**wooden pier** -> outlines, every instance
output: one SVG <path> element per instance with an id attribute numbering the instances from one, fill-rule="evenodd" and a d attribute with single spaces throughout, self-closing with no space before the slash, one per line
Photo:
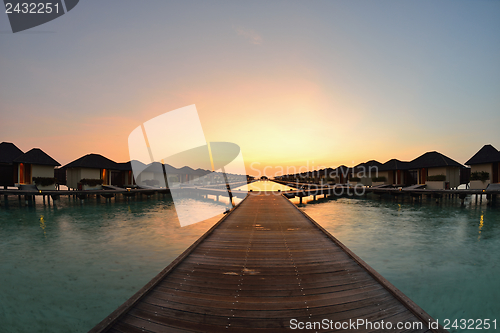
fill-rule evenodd
<path id="1" fill-rule="evenodd" d="M 331 321 L 331 329 L 321 329 L 307 330 L 316 332 L 335 331 L 375 332 L 377 323 L 392 323 L 391 332 L 447 332 L 441 328 L 431 330 L 427 328 L 427 323 L 434 320 L 419 307 L 352 252 L 281 195 L 273 195 L 267 192 L 259 194 L 251 194 L 150 282 L 89 332 L 275 332 L 290 331 L 292 323 L 308 323 Z M 362 320 L 371 322 L 373 326 L 361 326 L 354 330 L 344 327 L 350 321 Z M 397 323 L 407 324 L 402 328 L 396 328 Z M 335 329 L 335 323 L 342 325 L 343 329 Z"/>
<path id="2" fill-rule="evenodd" d="M 345 184 L 335 185 L 324 185 L 309 183 L 294 183 L 279 181 L 275 182 L 292 187 L 298 188 L 283 193 L 288 198 L 299 197 L 302 204 L 302 197 L 312 196 L 314 197 L 322 195 L 325 197 L 332 196 L 357 196 L 372 193 L 378 195 L 390 195 L 395 197 L 405 195 L 419 199 L 425 196 L 436 198 L 440 198 L 448 196 L 459 198 L 463 204 L 466 197 L 470 196 L 474 196 L 482 198 L 484 194 L 487 198 L 488 202 L 495 202 L 500 193 L 500 188 L 496 186 L 491 189 L 426 189 L 424 185 L 420 184 L 406 187 L 394 187 L 390 185 L 367 187 L 359 185 L 357 186 Z"/>
<path id="3" fill-rule="evenodd" d="M 0 189 L 0 199 L 3 195 L 5 201 L 7 201 L 9 196 L 17 196 L 20 201 L 22 196 L 25 201 L 30 203 L 34 202 L 36 197 L 41 197 L 45 204 L 46 197 L 48 204 L 51 200 L 58 200 L 62 196 L 74 197 L 83 200 L 93 196 L 97 197 L 101 196 L 107 199 L 120 196 L 127 198 L 143 195 L 147 196 L 171 194 L 171 189 L 167 188 L 123 188 L 104 185 L 103 189 L 89 190 L 38 190 L 34 185 L 32 189 L 27 190 L 13 189 Z M 186 186 L 173 190 L 177 193 L 182 193 L 207 196 L 208 195 L 217 196 L 228 196 L 228 192 L 225 184 L 218 184 L 200 187 Z M 246 195 L 246 191 L 231 191 L 231 196 L 243 199 Z M 230 187 L 234 188 L 245 185 L 246 183 L 239 182 L 237 183 L 230 183 Z"/>

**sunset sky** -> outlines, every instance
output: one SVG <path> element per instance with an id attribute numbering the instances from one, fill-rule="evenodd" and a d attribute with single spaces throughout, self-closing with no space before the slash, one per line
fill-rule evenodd
<path id="1" fill-rule="evenodd" d="M 249 174 L 256 175 L 265 166 L 308 166 L 312 169 L 323 166 L 353 165 L 372 159 L 384 162 L 392 158 L 410 160 L 428 151 L 436 150 L 463 163 L 485 144 L 491 143 L 500 150 L 500 1 L 177 1 L 157 1 L 102 0 L 81 2 L 70 12 L 53 21 L 26 31 L 12 34 L 6 13 L 0 13 L 0 141 L 14 142 L 23 152 L 38 146 L 63 165 L 88 153 L 100 153 L 118 162 L 129 161 L 127 138 L 134 128 L 159 115 L 192 104 L 196 105 L 207 141 L 228 141 L 240 145 Z M 272 167 L 267 173 L 271 177 L 277 169 Z"/>

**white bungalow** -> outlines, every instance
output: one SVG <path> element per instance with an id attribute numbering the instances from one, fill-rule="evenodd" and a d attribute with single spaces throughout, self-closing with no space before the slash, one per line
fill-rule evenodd
<path id="1" fill-rule="evenodd" d="M 350 176 L 350 182 L 360 184 L 366 186 L 371 186 L 374 180 L 372 179 L 379 177 L 379 170 L 382 165 L 383 164 L 375 160 L 370 160 L 370 161 L 358 164 L 352 169 L 352 173 Z"/>
<path id="2" fill-rule="evenodd" d="M 68 188 L 73 189 L 78 189 L 78 183 L 80 183 L 82 179 L 101 180 L 103 185 L 111 185 L 111 171 L 120 171 L 120 166 L 115 162 L 99 154 L 89 154 L 69 163 L 63 167 L 66 171 L 66 183 Z"/>
<path id="3" fill-rule="evenodd" d="M 471 166 L 471 172 L 470 189 L 484 189 L 491 183 L 499 183 L 500 165 L 500 152 L 496 148 L 489 144 L 484 146 L 472 157 L 464 164 Z"/>
<path id="4" fill-rule="evenodd" d="M 452 159 L 436 151 L 428 152 L 418 157 L 410 162 L 408 168 L 410 175 L 413 180 L 413 184 L 426 184 L 428 189 L 449 189 L 458 187 L 460 184 L 460 171 L 464 166 Z"/>
<path id="5" fill-rule="evenodd" d="M 401 187 L 406 185 L 408 181 L 408 168 L 409 162 L 401 161 L 397 159 L 391 159 L 380 166 L 378 170 L 378 176 L 376 180 L 372 185 L 378 185 L 387 184 L 392 185 L 397 187 Z"/>
<path id="6" fill-rule="evenodd" d="M 61 165 L 59 163 L 39 148 L 34 148 L 13 160 L 18 164 L 18 176 L 17 183 L 23 185 L 34 184 L 33 179 L 35 178 L 46 179 L 50 184 L 50 180 L 54 178 L 54 168 Z M 39 189 L 55 189 L 55 179 L 52 184 L 44 185 L 36 184 Z"/>

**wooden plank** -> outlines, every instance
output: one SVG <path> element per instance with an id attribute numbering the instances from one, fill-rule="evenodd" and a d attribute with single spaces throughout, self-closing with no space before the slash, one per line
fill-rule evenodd
<path id="1" fill-rule="evenodd" d="M 149 291 L 174 269 L 186 257 L 193 251 L 195 250 L 197 246 L 215 230 L 231 213 L 224 215 L 218 222 L 196 241 L 178 257 L 169 265 L 149 282 L 128 300 L 120 306 L 118 308 L 89 331 L 89 333 L 102 332 L 106 331 L 109 328 L 122 316 Z M 239 207 L 239 205 L 230 210 L 232 212 Z M 244 199 L 240 204 L 244 202 Z"/>
<path id="2" fill-rule="evenodd" d="M 289 330 L 290 319 L 294 318 L 308 321 L 334 317 L 335 321 L 362 318 L 372 321 L 389 320 L 423 321 L 426 317 L 422 315 L 423 311 L 344 246 L 282 196 L 250 195 L 180 257 L 150 283 L 91 332 L 105 332 L 108 328 L 124 332 L 144 329 L 154 332 L 219 332 L 231 328 L 240 332 L 281 332 Z"/>

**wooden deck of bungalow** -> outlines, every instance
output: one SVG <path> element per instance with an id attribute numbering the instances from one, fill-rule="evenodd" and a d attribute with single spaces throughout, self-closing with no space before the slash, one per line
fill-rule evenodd
<path id="1" fill-rule="evenodd" d="M 500 194 L 500 187 L 496 186 L 491 189 L 426 189 L 425 185 L 419 184 L 406 187 L 394 187 L 390 185 L 378 186 L 373 187 L 355 186 L 346 184 L 334 185 L 323 185 L 311 183 L 296 183 L 280 181 L 275 182 L 292 187 L 294 185 L 297 189 L 284 192 L 284 195 L 289 198 L 299 197 L 302 204 L 302 197 L 312 196 L 314 197 L 322 195 L 325 197 L 330 196 L 350 196 L 363 195 L 368 193 L 372 193 L 378 195 L 384 195 L 401 196 L 406 195 L 417 199 L 426 196 L 438 199 L 448 196 L 458 197 L 464 203 L 466 196 L 474 196 L 478 199 L 482 200 L 482 196 L 486 195 L 488 201 L 494 203 Z"/>
<path id="2" fill-rule="evenodd" d="M 91 196 L 101 196 L 107 199 L 121 195 L 126 198 L 140 195 L 151 196 L 157 194 L 168 194 L 172 191 L 168 188 L 123 188 L 104 185 L 103 189 L 93 190 L 35 190 L 5 189 L 0 189 L 0 197 L 3 195 L 6 201 L 9 196 L 17 196 L 20 201 L 22 196 L 27 201 L 33 201 L 37 197 L 41 197 L 43 201 L 58 200 L 62 196 L 74 197 L 83 200 Z M 225 184 L 218 184 L 209 186 L 199 187 L 187 186 L 176 190 L 179 192 L 191 192 L 200 195 L 212 195 L 218 197 L 228 195 Z M 246 195 L 246 191 L 231 191 L 233 197 L 244 198 Z M 233 188 L 247 184 L 246 183 L 230 183 Z"/>
<path id="3" fill-rule="evenodd" d="M 307 331 L 345 331 L 368 332 L 382 331 L 376 325 L 392 323 L 392 332 L 447 332 L 441 328 L 431 330 L 427 328 L 427 323 L 434 320 L 417 305 L 283 196 L 265 193 L 251 194 L 137 293 L 89 332 L 275 332 L 290 331 L 292 318 L 300 322 L 313 322 L 331 321 L 332 329 L 316 329 Z M 364 320 L 372 323 L 372 327 L 361 326 L 354 330 L 345 326 L 351 321 Z M 406 323 L 406 327 L 396 329 L 397 322 Z M 343 329 L 335 329 L 335 324 L 344 325 Z"/>

